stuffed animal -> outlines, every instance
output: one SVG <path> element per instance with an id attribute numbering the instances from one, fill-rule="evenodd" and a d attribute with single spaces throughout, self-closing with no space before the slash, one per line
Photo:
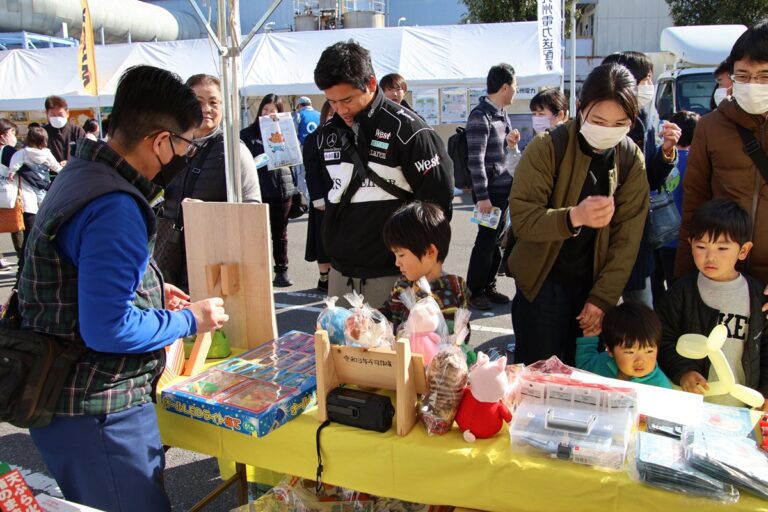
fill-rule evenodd
<path id="1" fill-rule="evenodd" d="M 512 414 L 502 402 L 507 390 L 508 384 L 506 373 L 506 356 L 491 362 L 486 354 L 479 352 L 477 362 L 470 370 L 468 379 L 469 385 L 465 390 L 455 419 L 466 442 L 474 442 L 476 438 L 488 438 L 497 434 L 502 427 L 504 421 L 511 422 Z"/>
<path id="2" fill-rule="evenodd" d="M 442 342 L 442 338 L 437 332 L 443 317 L 438 305 L 434 300 L 423 300 L 418 302 L 410 312 L 408 318 L 408 326 L 410 333 L 410 345 L 412 353 L 422 354 L 425 366 L 429 365 L 432 359 L 437 353 Z"/>

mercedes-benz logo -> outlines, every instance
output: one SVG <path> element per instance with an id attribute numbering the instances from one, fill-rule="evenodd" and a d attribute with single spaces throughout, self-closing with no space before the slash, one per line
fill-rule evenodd
<path id="1" fill-rule="evenodd" d="M 335 147 L 337 142 L 337 136 L 335 133 L 331 133 L 328 137 L 327 142 L 328 140 L 328 145 L 332 147 Z"/>

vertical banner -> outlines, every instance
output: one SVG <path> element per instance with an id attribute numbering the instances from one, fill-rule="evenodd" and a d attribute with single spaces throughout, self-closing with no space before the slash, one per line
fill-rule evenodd
<path id="1" fill-rule="evenodd" d="M 560 0 L 538 0 L 538 25 L 540 56 L 540 68 L 543 73 L 548 72 L 562 72 L 561 56 L 562 54 L 562 13 Z"/>
<path id="2" fill-rule="evenodd" d="M 79 47 L 78 48 L 78 64 L 81 81 L 86 92 L 91 95 L 98 96 L 95 57 L 94 40 L 92 23 L 88 4 L 88 0 L 81 0 L 82 13 L 83 21 Z"/>

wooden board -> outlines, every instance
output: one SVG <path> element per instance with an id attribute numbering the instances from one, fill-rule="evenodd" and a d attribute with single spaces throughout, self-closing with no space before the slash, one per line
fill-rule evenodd
<path id="1" fill-rule="evenodd" d="M 271 271 L 272 265 L 268 210 L 268 205 L 251 203 L 243 204 L 230 203 L 188 202 L 182 203 L 185 221 L 185 236 L 190 294 L 193 301 L 209 297 L 208 288 L 209 281 L 213 276 L 206 276 L 206 266 L 239 264 L 236 286 L 226 290 L 229 294 L 224 297 L 226 310 L 230 317 L 224 328 L 232 347 L 248 349 L 277 337 L 277 324 L 275 316 Z M 234 266 L 223 269 L 225 274 Z"/>

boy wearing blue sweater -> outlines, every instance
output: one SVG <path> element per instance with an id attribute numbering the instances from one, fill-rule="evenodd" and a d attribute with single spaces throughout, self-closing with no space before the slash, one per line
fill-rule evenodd
<path id="1" fill-rule="evenodd" d="M 577 339 L 576 358 L 576 367 L 602 376 L 668 388 L 672 387 L 670 381 L 658 366 L 656 361 L 659 343 L 662 333 L 662 326 L 656 314 L 643 303 L 632 301 L 627 301 L 611 309 L 604 317 L 601 336 L 606 348 L 606 352 L 598 352 L 599 337 L 583 337 Z"/>

